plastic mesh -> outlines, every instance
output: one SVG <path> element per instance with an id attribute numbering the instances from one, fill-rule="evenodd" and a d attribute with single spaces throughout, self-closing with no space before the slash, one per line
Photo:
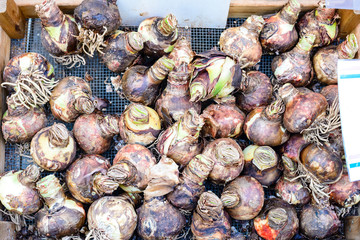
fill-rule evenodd
<path id="1" fill-rule="evenodd" d="M 120 99 L 118 95 L 110 85 L 110 77 L 115 77 L 118 75 L 112 72 L 105 67 L 97 56 L 91 59 L 87 58 L 87 64 L 78 68 L 69 69 L 56 63 L 41 45 L 40 35 L 41 31 L 41 23 L 39 19 L 29 19 L 28 24 L 26 38 L 18 40 L 12 40 L 11 53 L 11 57 L 27 52 L 36 52 L 45 56 L 53 65 L 55 69 L 56 78 L 61 79 L 66 76 L 76 76 L 84 78 L 87 73 L 94 79 L 90 82 L 93 94 L 101 98 L 106 98 L 112 103 L 105 113 L 117 114 L 121 114 L 122 112 L 129 103 L 126 99 Z M 196 28 L 180 28 L 180 34 L 191 40 L 193 50 L 198 53 L 208 50 L 214 47 L 218 47 L 219 36 L 224 29 Z M 19 146 L 6 144 L 5 163 L 5 171 L 23 169 L 32 162 L 29 156 L 29 151 L 24 150 L 20 156 L 19 151 Z M 249 238 L 252 228 L 252 221 L 237 221 L 233 220 L 232 226 Z M 258 66 L 258 70 L 271 77 L 271 62 L 274 56 L 265 55 Z M 215 192 L 219 197 L 224 187 L 210 183 L 206 183 L 206 189 Z M 245 19 L 236 19 L 232 18 L 227 20 L 227 27 L 232 27 L 239 26 L 243 23 Z M 116 150 L 113 145 L 103 156 L 108 157 L 111 162 L 116 153 Z M 266 195 L 266 199 L 274 195 L 274 191 L 270 189 L 265 189 Z M 53 125 L 54 119 L 47 108 L 49 118 L 48 125 Z M 187 216 L 187 226 L 184 230 L 188 232 L 191 218 Z M 191 230 L 187 236 L 188 237 L 180 239 L 192 239 Z M 137 27 L 129 27 L 124 30 L 137 30 Z M 72 124 L 66 124 L 70 131 L 72 128 Z M 51 173 L 43 171 L 42 177 Z M 56 173 L 60 178 L 65 173 Z M 294 239 L 305 239 L 298 235 Z M 133 239 L 141 239 L 134 235 Z M 338 237 L 335 239 L 342 239 Z"/>

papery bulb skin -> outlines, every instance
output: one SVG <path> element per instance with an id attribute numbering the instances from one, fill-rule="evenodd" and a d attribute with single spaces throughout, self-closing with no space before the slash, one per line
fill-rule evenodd
<path id="1" fill-rule="evenodd" d="M 271 64 L 271 68 L 276 78 L 276 83 L 280 84 L 291 83 L 296 87 L 307 86 L 311 82 L 313 78 L 314 72 L 311 60 L 310 55 L 315 39 L 315 35 L 309 35 L 302 37 L 294 48 L 288 52 L 283 53 L 280 55 L 274 58 Z"/>
<path id="2" fill-rule="evenodd" d="M 127 68 L 132 66 L 136 60 L 140 56 L 140 52 L 143 48 L 143 39 L 140 33 L 136 32 L 126 32 L 119 30 L 117 30 L 104 41 L 106 47 L 102 50 L 103 54 L 100 55 L 101 59 L 107 67 L 110 70 L 116 73 L 121 73 L 127 69 Z"/>
<path id="3" fill-rule="evenodd" d="M 46 0 L 41 3 L 35 6 L 35 10 L 40 18 L 42 23 L 41 34 L 41 40 L 42 44 L 47 51 L 51 54 L 55 56 L 59 56 L 76 53 L 78 49 L 79 42 L 76 37 L 79 35 L 79 30 L 75 19 L 71 16 L 63 13 L 56 4 L 54 0 Z"/>
<path id="4" fill-rule="evenodd" d="M 224 190 L 221 196 L 221 200 L 226 210 L 232 218 L 239 220 L 250 220 L 256 217 L 261 210 L 263 206 L 264 202 L 264 191 L 262 186 L 255 178 L 248 176 L 240 176 L 235 179 L 225 186 Z"/>
<path id="5" fill-rule="evenodd" d="M 43 109 L 39 107 L 32 108 L 28 109 L 22 106 L 14 107 L 8 99 L 8 110 L 3 114 L 2 119 L 2 134 L 5 141 L 11 143 L 22 143 L 29 142 L 36 133 L 40 130 L 45 127 L 47 122 L 46 115 Z"/>
<path id="6" fill-rule="evenodd" d="M 289 158 L 291 160 L 295 162 L 299 162 L 300 160 L 300 154 L 303 149 L 310 143 L 305 140 L 302 134 L 293 134 L 286 143 L 282 145 L 281 151 L 283 155 L 283 157 Z"/>
<path id="7" fill-rule="evenodd" d="M 164 56 L 158 60 L 149 68 L 147 66 L 139 65 L 134 66 L 127 69 L 121 79 L 121 85 L 122 91 L 128 100 L 134 102 L 143 104 L 148 106 L 153 104 L 158 96 L 159 95 L 160 85 L 165 79 L 169 73 L 173 70 L 174 66 L 174 61 L 165 56 Z"/>
<path id="8" fill-rule="evenodd" d="M 141 33 L 144 39 L 144 49 L 143 51 L 147 56 L 160 57 L 172 51 L 177 40 L 179 35 L 177 25 L 177 19 L 173 14 L 169 14 L 163 18 L 157 17 L 148 18 L 141 22 L 138 28 L 138 32 Z"/>
<path id="9" fill-rule="evenodd" d="M 109 178 L 104 178 L 110 166 L 109 161 L 103 157 L 99 155 L 91 154 L 93 155 L 86 155 L 77 159 L 77 160 L 73 162 L 67 170 L 65 180 L 70 192 L 74 198 L 81 202 L 86 204 L 90 204 L 104 195 L 110 193 L 118 188 L 118 184 Z"/>
<path id="10" fill-rule="evenodd" d="M 89 209 L 87 218 L 89 229 L 97 233 L 93 235 L 100 234 L 107 239 L 112 240 L 117 240 L 119 239 L 126 240 L 130 239 L 134 232 L 137 224 L 137 216 L 136 212 L 134 208 L 134 203 L 128 200 L 123 194 L 119 196 L 106 196 L 99 199 L 92 203 Z"/>
<path id="11" fill-rule="evenodd" d="M 244 111 L 249 112 L 253 110 L 258 107 L 267 106 L 271 101 L 273 88 L 270 79 L 265 74 L 258 71 L 248 71 L 245 77 L 243 77 L 241 83 L 240 87 L 240 91 L 236 95 L 237 101 L 237 105 L 240 109 Z"/>
<path id="12" fill-rule="evenodd" d="M 336 9 L 332 9 L 328 8 L 319 7 L 316 9 L 306 13 L 303 17 L 298 20 L 297 26 L 299 30 L 299 34 L 300 38 L 313 33 L 316 37 L 314 44 L 314 47 L 320 47 L 328 45 L 336 39 L 339 31 L 339 22 L 340 16 L 336 13 Z"/>
<path id="13" fill-rule="evenodd" d="M 346 37 L 346 40 L 337 46 L 330 46 L 322 48 L 314 55 L 313 60 L 314 69 L 317 77 L 318 82 L 329 85 L 333 84 L 337 84 L 338 80 L 337 63 L 338 59 L 353 59 L 355 56 L 359 48 L 356 36 L 352 33 Z"/>
<path id="14" fill-rule="evenodd" d="M 219 43 L 221 51 L 225 53 L 230 56 L 240 64 L 241 68 L 247 68 L 255 66 L 260 61 L 262 54 L 262 49 L 261 45 L 259 41 L 259 36 L 262 29 L 265 23 L 264 19 L 260 16 L 252 15 L 239 27 L 229 28 L 222 32 Z"/>
<path id="15" fill-rule="evenodd" d="M 213 168 L 209 175 L 209 179 L 214 182 L 218 184 L 230 182 L 234 179 L 239 176 L 243 169 L 244 165 L 244 155 L 240 147 L 237 142 L 230 138 L 221 138 L 213 141 L 207 144 L 204 149 L 203 154 L 204 155 L 210 158 L 212 158 L 215 163 Z"/>
<path id="16" fill-rule="evenodd" d="M 265 107 L 256 108 L 250 112 L 247 116 L 245 120 L 244 127 L 244 131 L 249 140 L 253 141 L 255 144 L 263 146 L 278 146 L 284 143 L 289 139 L 290 135 L 282 123 L 283 114 L 285 110 L 285 106 L 281 99 L 277 99 L 269 105 Z"/>
<path id="17" fill-rule="evenodd" d="M 205 190 L 204 183 L 214 166 L 215 162 L 210 158 L 204 155 L 200 154 L 193 158 L 185 168 L 182 173 L 182 175 L 180 178 L 180 184 L 175 187 L 174 191 L 168 194 L 167 198 L 170 203 L 176 207 L 187 211 L 191 211 L 195 209 L 200 196 Z"/>
<path id="18" fill-rule="evenodd" d="M 318 205 L 309 204 L 304 207 L 301 212 L 300 217 L 300 229 L 303 234 L 310 238 L 324 239 L 325 238 L 332 235 L 337 232 L 341 224 L 335 212 L 331 208 L 326 206 L 322 207 Z"/>
<path id="19" fill-rule="evenodd" d="M 156 164 L 156 160 L 152 153 L 145 147 L 141 145 L 137 144 L 127 144 L 118 151 L 113 161 L 113 166 L 108 170 L 107 176 L 113 179 L 120 184 L 120 186 L 124 191 L 134 193 L 139 193 L 143 191 L 147 187 L 149 180 L 148 176 L 151 168 Z"/>
<path id="20" fill-rule="evenodd" d="M 346 208 L 349 207 L 356 205 L 360 200 L 360 181 L 358 181 L 350 182 L 349 175 L 347 174 L 343 174 L 339 181 L 331 185 L 330 185 L 329 189 L 330 195 L 330 200 L 341 206 Z"/>
<path id="21" fill-rule="evenodd" d="M 195 109 L 191 108 L 184 113 L 180 120 L 175 123 L 170 127 L 165 130 L 158 139 L 157 148 L 161 155 L 165 155 L 171 158 L 178 164 L 185 167 L 192 158 L 201 153 L 203 147 L 203 143 L 199 140 L 200 132 L 204 124 L 204 119 L 197 113 Z"/>
<path id="22" fill-rule="evenodd" d="M 105 152 L 110 148 L 112 141 L 113 137 L 119 133 L 119 118 L 118 116 L 99 113 L 92 113 L 90 114 L 83 114 L 77 118 L 74 124 L 73 130 L 74 136 L 78 143 L 81 149 L 82 149 L 88 154 L 101 154 Z"/>
<path id="23" fill-rule="evenodd" d="M 189 65 L 195 56 L 196 55 L 194 51 L 192 50 L 190 41 L 184 37 L 181 38 L 176 41 L 174 48 L 170 54 L 169 53 L 169 58 L 173 60 L 175 64 L 174 70 L 177 71 L 184 63 L 187 67 Z"/>
<path id="24" fill-rule="evenodd" d="M 193 214 L 192 219 L 191 226 L 191 230 L 193 234 L 196 239 L 215 239 L 224 240 L 229 238 L 231 233 L 231 221 L 229 216 L 226 211 L 224 211 L 222 202 L 215 194 L 210 191 L 203 193 L 200 197 L 196 209 Z"/>
<path id="25" fill-rule="evenodd" d="M 301 181 L 289 181 L 283 177 L 279 179 L 279 180 L 276 184 L 275 189 L 277 196 L 281 198 L 283 200 L 289 203 L 289 204 L 296 205 L 298 204 L 303 205 L 309 202 L 311 198 L 310 194 L 308 189 L 304 187 Z"/>
<path id="26" fill-rule="evenodd" d="M 261 44 L 264 50 L 265 51 L 271 53 L 282 53 L 287 51 L 291 49 L 296 43 L 298 39 L 298 34 L 295 25 L 296 21 L 301 10 L 300 3 L 296 0 L 289 0 L 287 4 L 275 15 L 265 19 L 265 23 L 264 27 L 261 32 L 260 37 Z"/>
<path id="27" fill-rule="evenodd" d="M 258 216 L 254 220 L 254 226 L 257 233 L 263 238 L 267 240 L 282 239 L 292 239 L 297 232 L 299 228 L 299 222 L 295 208 L 286 202 L 280 199 L 275 198 L 266 201 L 264 207 Z"/>
<path id="28" fill-rule="evenodd" d="M 38 167 L 34 165 L 30 165 L 24 170 L 14 171 L 10 171 L 2 174 L 0 180 L 0 200 L 3 206 L 8 210 L 17 214 L 23 215 L 27 215 L 32 214 L 36 212 L 41 208 L 42 204 L 41 198 L 38 192 L 35 187 L 35 183 L 40 177 L 40 171 Z"/>
<path id="29" fill-rule="evenodd" d="M 212 104 L 207 107 L 203 110 L 202 116 L 205 120 L 205 124 L 202 131 L 205 136 L 210 136 L 214 138 L 222 138 L 231 137 L 236 138 L 241 135 L 245 119 L 245 115 L 235 104 L 235 98 L 229 96 L 229 99 L 224 98 L 219 104 Z"/>
<path id="30" fill-rule="evenodd" d="M 329 106 L 334 105 L 332 104 L 336 101 L 338 101 L 338 85 L 330 85 L 323 87 L 320 92 L 326 99 Z"/>
<path id="31" fill-rule="evenodd" d="M 88 114 L 92 113 L 95 109 L 95 104 L 93 98 L 91 89 L 89 83 L 82 78 L 70 76 L 63 79 L 58 84 L 54 89 L 51 95 L 50 101 L 50 105 L 52 113 L 56 118 L 61 120 L 65 122 L 74 122 L 80 114 Z"/>
<path id="32" fill-rule="evenodd" d="M 189 82 L 191 73 L 189 70 L 188 65 L 183 64 L 177 68 L 177 70 L 170 72 L 167 81 L 167 85 L 160 96 L 156 101 L 155 108 L 157 112 L 166 125 L 171 125 L 177 121 L 183 116 L 185 112 L 191 108 L 195 109 L 199 115 L 201 111 L 201 102 L 191 102 L 190 99 Z"/>
<path id="33" fill-rule="evenodd" d="M 318 93 L 313 92 L 310 90 L 303 88 L 296 89 L 293 85 L 289 84 L 284 84 L 279 90 L 279 95 L 283 100 L 285 104 L 286 108 L 285 112 L 283 116 L 283 123 L 285 127 L 289 132 L 294 133 L 299 133 L 310 126 L 315 120 L 325 116 L 326 110 L 328 106 L 327 102 L 324 96 Z"/>
<path id="34" fill-rule="evenodd" d="M 232 93 L 238 90 L 240 87 L 243 72 L 240 65 L 224 53 L 219 51 L 215 48 L 195 56 L 192 65 L 193 72 L 190 84 L 190 93 L 191 97 L 190 101 L 196 102 L 201 101 L 205 101 L 209 99 L 219 99 L 227 97 Z"/>
<path id="35" fill-rule="evenodd" d="M 37 133 L 33 138 L 31 142 L 30 149 L 30 153 L 35 163 L 39 165 L 42 168 L 48 171 L 60 171 L 64 170 L 74 161 L 76 154 L 76 143 L 74 138 L 68 130 L 64 124 L 58 124 L 56 123 L 51 126 L 44 128 Z"/>
<path id="36" fill-rule="evenodd" d="M 46 205 L 43 209 L 39 210 L 35 216 L 35 224 L 40 236 L 52 238 L 61 238 L 67 236 L 78 234 L 86 219 L 86 213 L 81 203 L 66 196 L 64 191 L 58 179 L 53 175 L 48 175 L 37 182 L 36 186 Z"/>
<path id="37" fill-rule="evenodd" d="M 275 151 L 271 147 L 265 146 L 250 145 L 244 149 L 244 156 L 245 164 L 243 173 L 252 177 L 259 181 L 262 185 L 269 186 L 276 182 L 279 178 L 281 174 L 281 170 L 279 167 L 279 162 L 278 157 Z"/>
<path id="38" fill-rule="evenodd" d="M 146 146 L 154 142 L 158 136 L 161 130 L 161 124 L 160 119 L 156 111 L 149 107 L 142 105 L 143 104 L 131 103 L 125 110 L 120 117 L 119 124 L 120 137 L 128 144 L 138 144 Z"/>
<path id="39" fill-rule="evenodd" d="M 307 147 L 303 149 L 300 156 L 301 162 L 307 170 L 317 178 L 321 183 L 326 184 L 331 184 L 337 182 L 341 178 L 343 170 L 343 165 L 341 160 L 337 154 L 333 153 L 330 149 L 325 146 L 318 146 L 315 144 L 311 144 L 307 146 Z"/>
<path id="40" fill-rule="evenodd" d="M 119 28 L 121 24 L 121 19 L 118 7 L 113 1 L 103 0 L 84 0 L 81 4 L 74 9 L 74 16 L 76 20 L 81 26 L 81 27 L 85 29 L 89 29 L 95 32 L 95 33 L 103 34 L 106 28 L 106 35 L 110 34 Z"/>

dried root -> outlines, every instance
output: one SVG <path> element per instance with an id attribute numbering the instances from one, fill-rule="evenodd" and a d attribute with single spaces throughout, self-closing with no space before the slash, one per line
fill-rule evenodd
<path id="1" fill-rule="evenodd" d="M 78 54 L 67 55 L 59 56 L 60 57 L 56 56 L 50 54 L 50 55 L 56 62 L 57 63 L 65 66 L 69 69 L 70 69 L 74 67 L 79 67 L 86 64 L 86 62 L 85 58 Z"/>
<path id="2" fill-rule="evenodd" d="M 110 240 L 106 235 L 105 233 L 96 229 L 91 229 L 93 230 L 90 230 L 88 234 L 86 236 L 85 240 Z"/>
<path id="3" fill-rule="evenodd" d="M 81 28 L 79 36 L 77 36 L 77 38 L 81 43 L 81 48 L 85 54 L 93 58 L 95 51 L 97 51 L 103 54 L 102 49 L 107 46 L 104 42 L 104 38 L 107 32 L 107 28 L 105 26 L 104 28 L 104 32 L 101 34 L 93 32 L 92 30 L 86 29 Z"/>
<path id="4" fill-rule="evenodd" d="M 323 142 L 328 142 L 329 140 L 329 136 L 332 131 L 340 127 L 341 127 L 340 112 L 340 108 L 338 98 L 337 96 L 332 105 L 328 107 L 326 116 L 317 121 L 316 121 L 312 124 L 306 129 L 301 132 L 303 135 L 306 141 L 314 143 L 318 145 L 319 146 L 323 145 Z"/>
<path id="5" fill-rule="evenodd" d="M 28 71 L 24 71 L 20 73 L 16 82 L 15 83 L 9 82 L 5 82 L 1 84 L 2 87 L 6 86 L 10 86 L 16 91 L 10 96 L 10 100 L 15 104 L 15 107 L 19 106 L 23 106 L 29 109 L 36 106 L 45 104 L 49 101 L 51 94 L 52 89 L 57 85 L 58 81 L 49 79 L 39 70 L 32 69 Z"/>
<path id="6" fill-rule="evenodd" d="M 336 205 L 335 210 L 335 211 L 337 215 L 339 218 L 343 218 L 348 215 L 349 215 L 352 209 L 352 207 L 337 207 Z"/>
<path id="7" fill-rule="evenodd" d="M 304 186 L 308 188 L 317 204 L 322 205 L 320 206 L 325 206 L 329 205 L 329 200 L 330 194 L 328 190 L 328 186 L 321 183 L 312 173 L 308 171 L 302 163 L 298 162 L 297 175 L 296 173 L 297 176 L 293 178 L 289 178 L 285 177 L 285 179 L 291 182 L 295 181 L 299 179 L 300 179 L 303 185 Z"/>
<path id="8" fill-rule="evenodd" d="M 83 239 L 79 236 L 67 236 L 65 237 L 64 237 L 60 240 L 81 240 Z"/>
<path id="9" fill-rule="evenodd" d="M 278 91 L 281 86 L 280 82 L 279 84 L 275 76 L 271 76 L 270 81 L 273 87 L 273 92 L 278 92 Z"/>
<path id="10" fill-rule="evenodd" d="M 12 221 L 15 225 L 15 230 L 19 232 L 23 227 L 27 227 L 26 219 L 27 220 L 34 220 L 34 217 L 33 217 L 29 215 L 20 215 L 16 213 L 11 212 L 7 210 L 1 210 L 0 208 L 0 212 L 10 217 L 11 223 Z"/>
<path id="11" fill-rule="evenodd" d="M 183 228 L 182 230 L 179 234 L 175 239 L 176 240 L 183 239 L 187 239 L 188 236 L 190 232 L 190 227 L 185 228 L 187 229 Z"/>
<path id="12" fill-rule="evenodd" d="M 192 211 L 186 210 L 179 208 L 178 210 L 185 216 L 191 216 L 192 215 Z"/>

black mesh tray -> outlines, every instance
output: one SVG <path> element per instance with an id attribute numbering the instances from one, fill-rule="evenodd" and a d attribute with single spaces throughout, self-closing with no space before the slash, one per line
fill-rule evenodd
<path id="1" fill-rule="evenodd" d="M 108 99 L 112 103 L 105 112 L 112 114 L 121 114 L 125 108 L 130 102 L 125 99 L 120 99 L 110 84 L 110 77 L 115 77 L 118 75 L 112 72 L 105 67 L 97 56 L 93 58 L 86 58 L 87 64 L 78 68 L 76 67 L 69 69 L 56 63 L 44 48 L 42 47 L 40 38 L 41 28 L 41 23 L 39 19 L 28 19 L 26 37 L 23 39 L 17 40 L 13 39 L 11 43 L 11 57 L 27 52 L 36 52 L 45 56 L 53 65 L 55 69 L 55 75 L 57 79 L 61 79 L 66 76 L 76 76 L 84 78 L 88 73 L 93 79 L 90 84 L 94 94 L 99 97 Z M 180 28 L 180 34 L 191 40 L 193 50 L 198 53 L 208 50 L 214 47 L 218 47 L 219 36 L 224 29 L 202 28 Z M 20 146 L 7 143 L 5 149 L 5 171 L 23 169 L 30 164 L 32 160 L 29 156 L 29 151 L 21 151 Z M 237 221 L 233 220 L 231 225 L 250 239 L 252 228 L 252 221 Z M 264 73 L 270 78 L 272 74 L 271 69 L 271 62 L 274 56 L 264 55 L 256 69 Z M 188 215 L 186 227 L 182 233 L 184 237 L 178 239 L 192 239 L 192 235 L 189 226 L 192 218 Z M 220 196 L 223 186 L 207 183 L 205 187 Z M 239 19 L 229 18 L 227 22 L 227 28 L 241 25 L 245 19 Z M 108 152 L 102 154 L 112 162 L 117 151 L 113 145 Z M 48 125 L 52 125 L 56 121 L 47 108 L 48 118 Z M 274 196 L 273 189 L 265 189 L 266 198 Z M 137 27 L 128 27 L 123 30 L 137 30 Z M 294 239 L 307 239 L 298 234 Z M 45 176 L 52 173 L 44 171 L 41 176 Z M 335 236 L 330 239 L 344 239 L 340 236 Z M 66 124 L 69 129 L 72 130 L 73 124 Z M 63 173 L 57 173 L 55 174 L 62 179 Z M 140 237 L 134 236 L 133 239 L 141 239 Z M 34 222 L 28 221 L 29 225 Z M 339 234 L 343 233 L 343 228 Z M 78 154 L 82 154 L 79 150 Z"/>

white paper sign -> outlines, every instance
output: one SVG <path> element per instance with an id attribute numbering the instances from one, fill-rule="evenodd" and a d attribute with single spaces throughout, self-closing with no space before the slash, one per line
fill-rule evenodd
<path id="1" fill-rule="evenodd" d="M 344 9 L 348 9 L 357 11 L 360 10 L 360 0 L 326 0 L 325 3 L 326 7 L 329 8 Z"/>
<path id="2" fill-rule="evenodd" d="M 165 0 L 117 0 L 117 4 L 119 9 L 122 20 L 122 25 L 127 26 L 138 26 L 144 19 L 155 16 L 164 17 L 168 14 L 171 13 L 175 15 L 178 21 L 180 27 L 218 28 L 225 28 L 229 10 L 230 0 L 171 0 L 173 1 Z"/>
<path id="3" fill-rule="evenodd" d="M 356 59 L 350 60 L 338 60 L 338 84 L 339 98 L 341 122 L 343 140 L 345 152 L 347 168 L 348 170 L 350 181 L 356 181 L 360 180 L 360 60 Z"/>

